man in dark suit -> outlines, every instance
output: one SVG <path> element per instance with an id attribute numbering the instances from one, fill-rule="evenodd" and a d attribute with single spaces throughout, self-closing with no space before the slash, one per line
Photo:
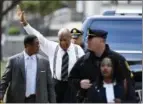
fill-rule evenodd
<path id="1" fill-rule="evenodd" d="M 49 61 L 37 53 L 39 50 L 39 42 L 36 36 L 32 35 L 27 35 L 24 40 L 24 44 L 25 48 L 24 51 L 16 55 L 15 55 L 10 58 L 6 67 L 5 73 L 3 75 L 1 79 L 0 88 L 0 100 L 2 100 L 6 91 L 6 90 L 8 87 L 6 103 L 52 103 L 56 102 L 55 100 L 55 96 L 54 87 L 52 81 L 51 72 L 49 64 Z"/>

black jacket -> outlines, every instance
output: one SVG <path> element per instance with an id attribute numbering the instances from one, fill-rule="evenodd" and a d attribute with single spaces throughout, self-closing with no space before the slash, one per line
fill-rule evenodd
<path id="1" fill-rule="evenodd" d="M 117 70 L 118 75 L 118 79 L 122 80 L 126 78 L 130 82 L 131 77 L 131 73 L 129 69 L 128 68 L 125 63 L 126 61 L 124 57 L 117 53 L 111 50 L 110 49 L 108 45 L 106 45 L 106 48 L 104 52 L 101 57 L 96 57 L 94 53 L 91 51 L 89 51 L 83 56 L 78 60 L 72 69 L 69 76 L 69 83 L 71 86 L 74 85 L 78 91 L 80 89 L 82 93 L 83 92 L 87 92 L 86 91 L 80 88 L 80 82 L 83 79 L 88 79 L 92 82 L 96 82 L 99 74 L 100 72 L 100 63 L 103 58 L 108 57 L 112 57 L 112 58 L 114 61 L 114 66 L 120 66 L 120 70 Z M 123 74 L 120 74 L 121 73 Z"/>
<path id="2" fill-rule="evenodd" d="M 124 88 L 123 83 L 118 83 L 114 85 L 114 92 L 115 98 L 117 98 L 121 100 L 121 103 L 137 103 L 135 92 L 134 88 L 132 87 L 128 90 L 128 94 L 127 95 L 129 96 L 126 96 Z M 107 103 L 106 95 L 106 91 L 104 90 L 106 90 L 103 86 L 103 84 L 101 87 L 97 87 L 97 86 L 95 83 L 88 91 L 87 95 L 88 101 L 88 103 Z"/>

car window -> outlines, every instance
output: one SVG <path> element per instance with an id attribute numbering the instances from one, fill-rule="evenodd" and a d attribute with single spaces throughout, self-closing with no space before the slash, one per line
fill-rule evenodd
<path id="1" fill-rule="evenodd" d="M 118 49 L 122 50 L 120 49 L 127 50 L 141 50 L 142 46 L 142 22 L 138 20 L 110 20 L 106 21 L 108 20 L 95 20 L 95 22 L 94 20 L 90 26 L 91 29 L 102 29 L 106 31 L 108 31 L 107 43 L 109 43 L 111 47 L 111 48 L 115 49 L 119 50 Z"/>

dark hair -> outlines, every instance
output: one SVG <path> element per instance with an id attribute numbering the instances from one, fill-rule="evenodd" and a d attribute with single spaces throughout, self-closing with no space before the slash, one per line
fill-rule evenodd
<path id="1" fill-rule="evenodd" d="M 111 59 L 112 65 L 112 78 L 111 76 L 112 80 L 112 81 L 116 81 L 116 83 L 121 83 L 122 82 L 124 77 L 125 77 L 123 71 L 125 69 L 121 69 L 121 64 L 120 66 L 119 60 L 118 60 L 115 58 L 111 56 L 106 57 L 110 59 Z M 100 69 L 100 72 L 98 73 L 100 73 L 98 77 L 97 78 L 97 83 L 98 87 L 101 87 L 103 84 L 103 80 L 104 80 Z"/>
<path id="2" fill-rule="evenodd" d="M 24 46 L 28 45 L 27 44 L 31 45 L 33 43 L 35 39 L 36 39 L 38 38 L 34 35 L 27 35 L 29 36 L 25 36 L 24 41 Z"/>

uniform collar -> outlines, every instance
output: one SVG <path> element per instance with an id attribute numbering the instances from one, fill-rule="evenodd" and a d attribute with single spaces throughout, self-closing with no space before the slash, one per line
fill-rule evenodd
<path id="1" fill-rule="evenodd" d="M 101 58 L 102 58 L 108 55 L 108 53 L 110 49 L 109 45 L 107 44 L 106 43 L 105 49 L 102 55 L 101 54 Z"/>
<path id="2" fill-rule="evenodd" d="M 107 44 L 106 43 L 105 49 L 103 53 L 100 57 L 95 56 L 95 53 L 93 51 L 89 50 L 88 50 L 91 54 L 92 55 L 96 57 L 97 58 L 102 58 L 108 55 L 108 53 L 110 49 L 109 45 Z"/>

